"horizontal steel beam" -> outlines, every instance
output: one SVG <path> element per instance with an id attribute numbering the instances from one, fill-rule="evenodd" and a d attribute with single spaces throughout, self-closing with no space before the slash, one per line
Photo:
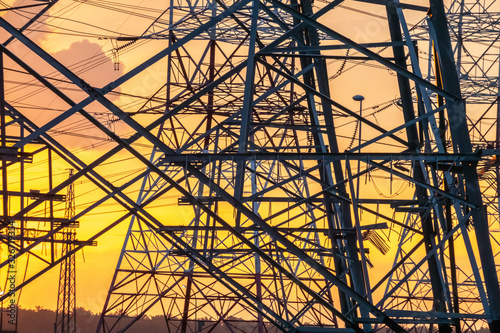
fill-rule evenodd
<path id="1" fill-rule="evenodd" d="M 26 163 L 32 163 L 33 157 L 33 153 L 25 152 L 19 152 L 19 149 L 14 147 L 0 147 L 0 161 L 22 162 L 20 161 L 22 161 Z"/>
<path id="2" fill-rule="evenodd" d="M 35 190 L 31 190 L 30 192 L 8 191 L 5 193 L 9 196 L 14 196 L 26 198 L 31 198 L 34 200 L 46 200 L 61 201 L 65 201 L 66 199 L 66 195 L 53 194 L 41 193 L 40 192 Z"/>
<path id="3" fill-rule="evenodd" d="M 39 222 L 51 222 L 63 224 L 69 224 L 73 226 L 78 226 L 79 222 L 80 221 L 74 221 L 66 218 L 46 217 L 27 216 L 19 217 L 9 216 L 8 219 L 11 220 L 18 221 Z"/>
<path id="4" fill-rule="evenodd" d="M 301 327 L 297 327 L 297 332 L 318 333 L 350 333 L 355 332 L 355 330 L 347 328 L 331 328 L 325 327 L 305 326 L 299 326 Z"/>
<path id="5" fill-rule="evenodd" d="M 455 318 L 464 319 L 487 319 L 487 316 L 483 314 L 465 313 L 455 313 L 433 312 L 418 311 L 396 310 L 386 310 L 385 312 L 395 319 L 398 317 L 412 317 L 415 319 L 451 319 Z"/>
<path id="6" fill-rule="evenodd" d="M 334 203 L 342 201 L 340 198 L 333 197 L 333 198 L 322 197 L 314 198 L 304 197 L 300 196 L 290 197 L 283 196 L 279 197 L 262 197 L 242 197 L 240 202 L 279 202 L 290 203 L 294 202 L 309 203 Z M 220 202 L 225 201 L 219 197 L 196 197 L 197 202 L 203 202 L 205 204 L 212 204 L 216 202 Z M 190 198 L 184 197 L 178 198 L 178 205 L 181 206 L 193 205 L 197 203 L 193 202 Z"/>
<path id="7" fill-rule="evenodd" d="M 369 57 L 357 56 L 334 55 L 302 54 L 292 54 L 288 53 L 285 49 L 284 52 L 279 52 L 275 51 L 271 52 L 262 52 L 258 54 L 261 56 L 277 56 L 289 58 L 315 58 L 328 59 L 341 60 L 364 61 L 377 61 Z M 396 58 L 390 57 L 386 57 L 383 59 L 390 61 Z"/>
<path id="8" fill-rule="evenodd" d="M 323 233 L 325 234 L 329 233 L 340 234 L 351 233 L 355 233 L 355 228 L 345 229 L 315 228 L 299 227 L 277 227 L 275 229 L 281 232 L 289 233 L 294 232 L 310 232 Z M 160 232 L 180 232 L 196 230 L 220 231 L 229 229 L 222 226 L 194 226 L 166 225 L 156 229 Z M 361 230 L 388 229 L 387 223 L 377 223 L 379 224 L 365 225 L 360 227 Z M 246 232 L 263 231 L 262 229 L 254 225 L 254 226 L 243 229 Z"/>
<path id="9" fill-rule="evenodd" d="M 390 7 L 395 7 L 419 11 L 427 12 L 431 9 L 429 7 L 421 6 L 410 4 L 406 4 L 394 1 L 386 0 L 355 0 L 355 1 L 382 5 Z"/>
<path id="10" fill-rule="evenodd" d="M 348 160 L 353 161 L 357 160 L 364 161 L 388 161 L 392 160 L 403 161 L 424 161 L 429 163 L 446 162 L 480 161 L 483 154 L 479 150 L 477 153 L 459 154 L 433 153 L 431 154 L 425 153 L 330 153 L 255 153 L 251 152 L 247 153 L 237 153 L 215 154 L 204 153 L 188 154 L 165 154 L 161 159 L 164 163 L 171 162 L 190 162 L 188 163 L 219 161 L 239 161 L 243 160 L 254 161 L 281 161 L 279 160 L 288 161 L 292 160 L 299 161 L 306 161 L 306 160 L 330 162 L 331 161 Z M 500 155 L 500 150 L 489 150 L 490 155 Z"/>
<path id="11" fill-rule="evenodd" d="M 266 51 L 270 53 L 275 52 L 300 52 L 304 51 L 309 52 L 315 51 L 330 50 L 348 49 L 352 48 L 343 44 L 341 45 L 310 45 L 290 47 L 280 47 L 274 48 L 273 49 Z M 358 45 L 367 48 L 378 48 L 396 46 L 406 46 L 406 42 L 378 42 L 374 43 L 362 43 Z"/>
<path id="12" fill-rule="evenodd" d="M 24 236 L 22 237 L 18 235 L 14 236 L 0 235 L 0 239 L 9 240 L 24 241 L 29 242 L 50 243 L 66 244 L 70 244 L 82 246 L 97 246 L 97 241 L 95 240 L 91 241 L 69 240 L 57 239 L 53 239 L 49 238 L 40 240 L 40 237 L 30 237 Z"/>

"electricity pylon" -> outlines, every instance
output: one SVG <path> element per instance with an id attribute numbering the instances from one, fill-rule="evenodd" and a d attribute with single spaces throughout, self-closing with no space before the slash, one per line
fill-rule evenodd
<path id="1" fill-rule="evenodd" d="M 139 219 L 132 220 L 98 329 L 103 332 L 125 330 L 147 313 L 163 313 L 167 329 L 178 331 L 209 331 L 220 325 L 237 330 L 239 320 L 254 323 L 252 330 L 264 332 L 270 322 L 283 331 L 307 331 L 314 327 L 368 330 L 382 322 L 394 330 L 402 330 L 401 325 L 432 324 L 447 333 L 462 320 L 487 320 L 492 331 L 498 331 L 498 278 L 494 269 L 480 269 L 471 248 L 478 246 L 483 267 L 495 267 L 487 219 L 481 198 L 476 165 L 483 157 L 474 152 L 468 133 L 465 110 L 442 2 L 432 0 L 430 8 L 411 4 L 387 3 L 386 14 L 390 40 L 359 44 L 318 21 L 323 14 L 338 10 L 340 1 L 332 1 L 314 13 L 311 2 L 241 2 L 231 5 L 218 1 L 187 8 L 171 2 L 162 22 L 137 38 L 166 38 L 176 51 L 169 54 L 165 86 L 158 91 L 148 110 L 164 109 L 151 159 L 150 173 L 145 177 L 138 204 L 144 204 L 167 193 L 179 193 L 178 205 L 193 205 L 192 212 L 182 217 L 186 224 L 166 220 L 155 226 Z M 338 103 L 329 86 L 326 59 L 340 59 L 347 63 L 373 60 L 396 73 L 400 108 L 387 109 L 402 114 L 403 122 L 385 129 Z M 402 235 L 393 266 L 377 283 L 371 281 L 365 241 L 371 241 L 379 250 L 385 247 L 376 230 L 387 228 L 387 223 L 361 224 L 361 210 L 389 223 Z M 434 46 L 439 83 L 425 79 L 414 38 L 403 13 L 417 11 L 428 22 L 430 42 Z M 416 188 L 403 199 L 373 198 L 360 192 L 358 185 L 363 174 L 387 178 L 392 186 L 393 176 Z M 359 144 L 342 153 L 340 145 L 346 143 L 336 130 L 344 115 L 361 123 L 366 131 Z M 452 299 L 471 292 L 457 287 L 467 285 L 480 293 L 479 310 L 452 306 Z M 469 257 L 459 268 L 468 273 L 458 281 L 453 241 L 463 238 Z M 208 40 L 198 59 L 187 52 L 190 41 Z M 207 27 L 202 24 L 218 17 L 217 13 L 228 13 L 230 20 Z M 379 213 L 379 205 L 392 210 L 392 214 Z M 352 161 L 361 162 L 365 168 L 354 169 Z M 387 145 L 397 146 L 387 155 Z M 383 295 L 376 291 L 385 284 Z M 369 8 L 382 5 L 375 1 Z"/>
<path id="2" fill-rule="evenodd" d="M 70 205 L 64 217 L 58 217 L 58 205 L 64 205 L 67 195 L 57 194 L 67 186 L 59 182 L 54 168 L 65 149 L 48 135 L 33 137 L 27 141 L 28 136 L 40 128 L 15 107 L 16 98 L 11 94 L 13 87 L 11 72 L 26 73 L 32 69 L 13 53 L 8 47 L 19 51 L 19 45 L 11 46 L 17 42 L 14 37 L 8 36 L 2 43 L 0 54 L 0 123 L 1 147 L 0 151 L 2 186 L 2 215 L 0 229 L 0 238 L 2 253 L 0 268 L 2 275 L 2 290 L 1 294 L 2 310 L 0 321 L 0 331 L 5 332 L 16 332 L 18 327 L 18 311 L 20 295 L 20 289 L 62 261 L 69 262 L 72 269 L 67 270 L 74 276 L 74 258 L 68 249 L 77 246 L 95 245 L 95 242 L 77 241 L 72 232 L 65 232 L 70 228 L 75 228 L 79 224 L 74 219 L 74 194 L 69 186 L 70 197 L 66 204 Z M 24 10 L 24 22 L 20 28 L 14 29 L 21 35 L 56 4 L 56 1 L 40 1 L 22 6 L 2 8 L 2 12 Z M 43 176 L 34 178 L 29 175 L 35 168 Z M 68 296 L 74 307 L 74 297 Z M 60 252 L 59 245 L 67 250 Z M 27 98 L 31 93 L 26 93 L 23 97 Z M 34 77 L 42 78 L 39 74 Z"/>
<path id="3" fill-rule="evenodd" d="M 498 36 L 491 32 L 498 28 L 498 10 L 496 1 L 481 2 L 475 1 L 452 1 L 446 13 L 454 56 L 461 89 L 461 95 L 467 103 L 467 119 L 473 150 L 477 152 L 498 148 L 499 127 L 498 116 Z M 489 306 L 480 271 L 484 270 L 484 275 L 497 273 L 499 264 L 481 267 L 482 262 L 477 262 L 470 241 L 465 236 L 463 244 L 457 234 L 443 244 L 443 250 L 440 256 L 443 284 L 448 286 L 442 300 L 446 302 L 447 311 L 457 313 L 451 321 L 456 331 L 477 330 L 484 325 L 481 314 L 488 311 Z M 392 289 L 393 295 L 385 305 L 387 309 L 404 307 L 409 310 L 430 311 L 434 310 L 428 301 L 433 289 L 429 279 L 430 271 L 426 268 L 422 269 L 417 267 L 417 263 L 410 260 L 393 273 L 386 288 L 386 293 L 396 286 L 400 286 L 398 290 Z M 498 169 L 497 156 L 486 157 L 479 163 L 478 170 L 480 188 L 489 227 L 492 232 L 489 235 L 493 244 L 499 244 L 497 235 L 498 227 Z M 424 75 L 430 81 L 442 87 L 442 69 L 433 36 L 434 32 L 429 18 L 413 29 L 414 37 L 418 47 L 420 61 L 428 65 Z M 442 110 L 437 125 L 445 150 L 453 147 L 453 138 L 447 133 L 448 121 Z M 395 264 L 412 250 L 412 232 L 406 232 L 400 240 Z M 453 223 L 447 222 L 457 218 L 452 211 L 451 202 L 446 202 L 444 212 L 446 224 L 440 224 L 444 230 L 451 230 Z M 464 265 L 457 248 L 465 245 L 471 265 Z M 439 106 L 443 106 L 444 101 L 442 96 L 434 95 L 431 100 Z M 435 179 L 446 191 L 449 185 L 442 176 Z M 409 279 L 405 273 L 413 269 L 418 270 L 414 278 Z M 474 229 L 473 221 L 467 221 L 468 230 Z M 416 217 L 409 212 L 408 220 L 412 221 Z M 496 258 L 499 250 L 496 246 L 493 251 Z M 430 328 L 419 324 L 425 329 Z M 467 234 L 465 229 L 461 232 Z"/>
<path id="4" fill-rule="evenodd" d="M 67 258 L 62 262 L 60 267 L 59 282 L 55 328 L 55 333 L 75 333 L 77 328 L 76 321 L 76 263 L 74 250 L 76 237 L 76 231 L 67 227 L 62 230 L 63 245 L 62 243 L 61 256 Z M 74 217 L 76 209 L 75 204 L 75 195 L 74 182 L 68 186 L 65 204 L 65 218 L 70 219 Z M 74 176 L 74 170 L 70 168 L 69 177 Z"/>
<path id="5" fill-rule="evenodd" d="M 70 106 L 55 117 L 35 125 L 26 118 L 32 132 L 11 146 L 19 149 L 40 140 L 77 170 L 74 176 L 50 189 L 49 194 L 56 193 L 78 178 L 85 177 L 100 191 L 94 202 L 71 218 L 71 222 L 109 200 L 117 203 L 127 211 L 90 237 L 90 242 L 119 223 L 133 216 L 100 322 L 99 331 L 122 331 L 146 315 L 162 313 L 166 330 L 185 332 L 222 330 L 306 332 L 340 330 L 362 332 L 386 327 L 398 333 L 422 324 L 448 333 L 462 321 L 479 320 L 494 332 L 499 332 L 500 292 L 492 242 L 476 165 L 491 162 L 498 152 L 494 146 L 478 151 L 468 135 L 467 117 L 443 3 L 437 0 L 421 4 L 365 0 L 346 5 L 340 0 L 315 5 L 311 1 L 246 0 L 235 2 L 213 1 L 195 3 L 171 1 L 166 10 L 146 30 L 118 39 L 132 47 L 155 39 L 168 40 L 168 46 L 100 89 L 86 82 L 1 17 L 0 27 L 79 91 L 76 102 L 6 48 L 2 49 L 19 71 L 30 73 L 45 90 Z M 58 130 L 78 115 L 111 140 L 110 149 L 99 157 L 81 159 L 52 138 L 47 131 Z M 166 79 L 154 89 L 144 83 L 143 107 L 128 112 L 105 96 L 129 81 L 140 84 L 140 75 L 165 59 L 164 66 L 154 67 L 153 73 Z M 384 21 L 385 36 L 362 41 L 356 40 L 356 33 L 336 24 L 345 18 L 347 10 L 359 12 L 363 23 L 376 18 Z M 347 106 L 353 96 L 374 90 L 397 97 L 396 101 L 364 115 Z M 420 58 L 415 30 L 406 22 L 409 16 L 427 21 L 430 41 L 437 60 L 430 70 Z M 129 158 L 144 166 L 142 172 L 117 180 L 101 175 L 104 162 L 125 166 Z M 89 109 L 97 104 L 128 130 L 114 133 Z M 453 298 L 480 297 L 471 308 L 454 307 Z M 453 261 L 453 241 L 463 246 L 467 254 L 459 264 Z M 393 267 L 373 251 L 396 254 Z M 18 219 L 41 203 L 40 199 L 14 214 Z M 30 281 L 65 259 L 49 261 Z M 383 190 L 401 187 L 396 198 L 383 197 Z M 137 202 L 126 194 L 137 187 L 141 188 Z M 154 146 L 149 159 L 143 157 L 144 145 Z M 349 86 L 338 80 L 355 72 Z M 401 239 L 403 245 L 388 250 L 386 242 L 395 243 Z M 382 8 L 383 15 L 371 15 Z M 338 69 L 332 77 L 327 72 Z"/>

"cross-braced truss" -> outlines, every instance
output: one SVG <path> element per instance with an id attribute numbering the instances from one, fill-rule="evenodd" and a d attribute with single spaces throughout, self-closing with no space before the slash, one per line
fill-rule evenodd
<path id="1" fill-rule="evenodd" d="M 454 28 L 457 10 L 451 5 L 448 20 L 442 1 L 418 4 L 378 1 L 334 1 L 317 5 L 309 1 L 172 1 L 142 30 L 118 39 L 113 53 L 141 51 L 146 43 L 168 43 L 160 51 L 99 89 L 86 82 L 7 21 L 0 18 L 0 27 L 34 58 L 20 59 L 14 48 L 0 47 L 7 61 L 5 67 L 32 76 L 40 90 L 65 105 L 60 115 L 39 120 L 4 97 L 4 107 L 16 124 L 28 127 L 27 134 L 3 147 L 22 150 L 39 141 L 77 172 L 69 179 L 50 186 L 47 195 L 55 195 L 76 180 L 85 178 L 94 188 L 93 201 L 77 211 L 71 222 L 109 203 L 123 207 L 125 214 L 89 231 L 91 236 L 59 259 L 45 260 L 45 266 L 32 274 L 16 290 L 31 281 L 124 220 L 131 222 L 97 331 L 124 331 L 148 313 L 161 313 L 165 318 L 165 330 L 184 332 L 209 332 L 219 328 L 228 332 L 367 331 L 386 328 L 396 331 L 431 329 L 446 331 L 477 328 L 488 323 L 491 332 L 500 330 L 500 293 L 494 255 L 499 247 L 488 231 L 496 217 L 496 144 L 478 147 L 470 138 L 465 96 L 479 85 L 469 72 L 470 86 L 456 72 Z M 94 130 L 107 140 L 100 157 L 73 151 L 54 139 L 51 134 L 67 134 L 74 123 L 82 124 L 82 131 Z M 337 24 L 349 8 L 361 12 L 360 23 L 372 18 L 367 11 L 382 9 L 385 37 L 361 42 L 353 32 Z M 348 106 L 351 96 L 359 92 L 357 84 L 381 91 L 384 85 L 396 99 L 366 116 Z M 162 79 L 151 85 L 143 80 L 141 94 L 127 94 L 134 101 L 127 104 L 110 99 L 132 85 L 139 85 L 147 72 Z M 43 198 L 17 208 L 4 222 L 24 218 L 44 202 Z M 136 171 L 109 177 L 106 166 L 127 170 L 131 159 L 140 166 Z M 52 78 L 54 72 L 60 80 L 78 88 L 78 92 L 64 92 Z M 480 62 L 462 59 L 463 71 L 474 71 Z M 52 226 L 45 236 L 33 239 L 35 246 L 60 230 Z M 339 79 L 350 76 L 352 87 L 340 89 Z M 409 27 L 408 16 L 424 20 L 426 24 Z M 424 39 L 430 61 L 419 59 Z M 107 126 L 104 119 L 120 123 L 117 131 Z M 21 258 L 29 252 L 21 248 L 16 256 Z M 471 93 L 476 99 L 489 92 Z M 394 256 L 392 262 L 382 255 L 389 253 Z M 386 198 L 387 190 L 398 197 Z M 130 195 L 140 189 L 137 200 Z M 87 5 L 102 6 L 91 0 Z"/>

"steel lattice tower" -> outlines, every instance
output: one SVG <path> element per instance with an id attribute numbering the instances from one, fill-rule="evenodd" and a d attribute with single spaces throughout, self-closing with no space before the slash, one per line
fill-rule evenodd
<path id="1" fill-rule="evenodd" d="M 232 326 L 231 317 L 253 318 L 255 331 L 267 330 L 262 319 L 266 317 L 286 331 L 298 324 L 300 326 L 338 327 L 338 317 L 347 327 L 363 322 L 365 331 L 378 321 L 368 318 L 368 312 L 377 311 L 369 304 L 372 300 L 363 239 L 373 241 L 380 225 L 360 226 L 358 210 L 363 209 L 380 217 L 370 204 L 393 206 L 394 213 L 408 213 L 393 269 L 384 276 L 389 278 L 384 295 L 376 304 L 399 323 L 437 323 L 440 330 L 451 331 L 450 323 L 459 327 L 458 319 L 477 321 L 476 313 L 462 314 L 470 310 L 452 306 L 451 295 L 459 297 L 459 292 L 469 295 L 470 290 L 459 290 L 457 287 L 476 283 L 479 290 L 483 289 L 478 266 L 472 254 L 471 265 L 477 275 L 472 280 L 469 272 L 458 282 L 453 240 L 462 232 L 467 235 L 471 217 L 481 228 L 487 228 L 487 216 L 456 201 L 467 193 L 480 193 L 474 162 L 461 161 L 459 168 L 455 168 L 459 155 L 473 152 L 470 141 L 457 133 L 465 129 L 464 102 L 451 96 L 460 96 L 457 76 L 447 75 L 454 59 L 447 56 L 451 47 L 442 4 L 434 3 L 427 21 L 437 60 L 434 70 L 441 73 L 435 86 L 418 78 L 424 77 L 419 69 L 419 58 L 402 10 L 428 10 L 418 6 L 396 5 L 386 9 L 392 43 L 374 47 L 392 46 L 394 63 L 305 17 L 312 15 L 311 3 L 290 4 L 294 9 L 275 1 L 235 20 L 249 35 L 238 44 L 223 29 L 207 31 L 204 39 L 211 41 L 203 53 L 206 58 L 192 59 L 188 53 L 169 57 L 166 88 L 159 91 L 165 97 L 165 123 L 159 128 L 158 137 L 170 150 L 154 150 L 151 160 L 162 172 L 185 183 L 191 194 L 181 196 L 178 204 L 194 205 L 194 216 L 186 226 L 152 227 L 133 219 L 102 317 L 100 330 L 118 331 L 126 328 L 154 307 L 162 307 L 168 327 L 182 332 L 209 330 L 220 323 Z M 325 50 L 351 49 L 377 60 L 397 73 L 407 148 L 398 154 L 410 155 L 375 158 L 354 152 L 393 133 L 381 129 L 330 99 L 326 59 L 332 57 L 350 60 L 356 56 L 325 55 Z M 354 183 L 364 173 L 383 171 L 415 183 L 416 192 L 411 200 L 368 199 L 355 192 Z M 214 61 L 217 43 L 233 42 L 235 45 L 248 44 L 245 83 L 238 88 L 245 93 L 234 100 L 235 82 L 215 85 L 214 73 L 222 72 L 215 64 L 228 64 L 232 58 Z M 340 156 L 334 116 L 344 112 L 383 133 Z M 169 189 L 164 177 L 147 175 L 138 203 L 143 203 Z M 173 23 L 174 11 L 183 7 L 172 3 L 169 8 L 171 29 L 168 30 L 170 43 L 175 42 L 189 20 Z M 227 7 L 220 2 L 200 6 L 195 17 L 208 17 Z M 205 100 L 181 102 L 182 92 L 197 91 L 193 83 L 205 88 Z M 496 271 L 484 271 L 488 293 L 498 294 Z M 227 201 L 236 209 L 230 221 L 223 221 L 218 213 Z M 287 202 L 277 215 L 265 211 L 263 202 Z M 271 38 L 267 34 L 288 24 L 296 27 L 282 37 Z M 320 32 L 341 42 L 342 45 L 320 47 Z M 255 296 L 259 302 L 256 309 L 240 307 L 239 302 Z M 366 170 L 351 174 L 350 160 L 365 162 Z M 410 257 L 423 244 L 428 254 L 419 262 Z M 329 308 L 333 316 L 328 318 L 326 300 L 332 304 L 335 298 L 338 310 Z M 434 161 L 415 158 L 419 153 L 434 155 Z M 407 249 L 404 246 L 408 239 L 422 238 Z M 483 253 L 482 260 L 492 262 L 492 253 Z M 334 282 L 325 267 L 336 276 L 346 276 Z M 302 265 L 314 258 L 313 270 Z M 353 210 L 349 212 L 348 193 L 351 194 Z M 285 274 L 288 271 L 299 272 L 299 278 Z M 174 151 L 183 154 L 184 159 L 172 156 Z M 156 26 L 155 38 L 159 38 L 161 27 Z M 311 25 L 302 31 L 300 21 Z M 358 302 L 359 314 L 351 307 Z M 453 137 L 450 148 L 446 134 Z M 485 290 L 481 296 L 486 309 Z M 409 79 L 415 80 L 413 93 Z M 189 62 L 193 72 L 185 71 Z M 444 114 L 445 106 L 453 116 Z M 403 69 L 412 66 L 412 74 Z M 479 240 L 489 244 L 489 237 Z M 374 290 L 385 282 L 374 284 Z M 411 61 L 407 65 L 405 52 Z"/>
<path id="2" fill-rule="evenodd" d="M 13 53 L 7 49 L 15 39 L 9 36 L 2 43 L 0 54 L 0 90 L 1 146 L 0 151 L 2 186 L 2 212 L 0 238 L 2 252 L 0 267 L 2 279 L 1 293 L 2 311 L 0 321 L 0 331 L 5 332 L 16 332 L 18 328 L 18 310 L 21 288 L 40 276 L 46 270 L 56 266 L 61 262 L 67 264 L 68 272 L 74 276 L 74 257 L 71 252 L 75 246 L 95 245 L 95 242 L 78 241 L 70 230 L 78 227 L 78 222 L 73 219 L 75 204 L 72 186 L 68 186 L 69 198 L 59 192 L 67 187 L 72 181 L 60 184 L 54 171 L 54 164 L 58 163 L 62 147 L 49 136 L 26 139 L 40 128 L 12 104 L 12 97 L 7 92 L 12 89 L 9 80 L 15 63 L 31 70 L 28 66 Z M 34 8 L 35 12 L 24 12 L 26 21 L 17 30 L 20 34 L 29 28 L 55 5 L 58 1 L 41 1 L 37 3 L 3 9 L 13 11 Z M 30 168 L 34 165 L 41 168 L 43 176 L 33 180 L 29 178 Z M 65 216 L 61 216 L 56 212 L 58 204 L 64 205 L 65 201 L 68 206 Z M 68 291 L 73 292 L 73 298 L 67 294 L 74 310 L 75 304 L 73 284 Z M 31 258 L 31 265 L 43 265 L 33 269 L 29 265 Z M 41 205 L 42 209 L 33 209 Z M 76 314 L 72 309 L 72 318 Z M 39 74 L 34 77 L 42 78 Z"/>
<path id="3" fill-rule="evenodd" d="M 459 53 L 465 50 L 476 60 L 466 32 L 477 21 L 465 19 L 481 6 L 480 23 L 493 11 L 482 2 L 453 2 L 447 13 L 442 0 L 410 4 L 397 1 L 334 1 L 316 4 L 311 1 L 171 1 L 145 31 L 119 38 L 115 53 L 156 40 L 169 44 L 120 77 L 99 88 L 92 86 L 1 17 L 1 30 L 38 58 L 28 64 L 19 58 L 14 47 L 2 46 L 10 67 L 32 76 L 45 92 L 69 106 L 58 115 L 35 124 L 29 111 L 20 111 L 3 99 L 11 124 L 23 124 L 28 132 L 2 147 L 21 150 L 40 143 L 77 171 L 69 179 L 50 185 L 47 195 L 4 215 L 4 222 L 27 218 L 32 210 L 79 178 L 86 178 L 98 191 L 93 201 L 63 223 L 72 223 L 108 201 L 125 208 L 125 214 L 108 222 L 62 257 L 43 261 L 46 265 L 14 289 L 18 290 L 121 222 L 131 222 L 97 331 L 123 331 L 148 314 L 163 314 L 166 330 L 183 332 L 236 331 L 318 332 L 427 329 L 448 332 L 488 325 L 492 333 L 500 330 L 500 293 L 495 258 L 499 246 L 489 233 L 498 216 L 489 196 L 495 198 L 497 140 L 481 130 L 490 120 L 470 112 L 481 98 L 469 99 L 469 87 L 495 80 L 490 71 Z M 79 117 L 113 144 L 99 157 L 92 158 L 69 150 L 50 135 Z M 135 97 L 140 107 L 116 104 L 106 96 L 138 79 L 147 69 L 166 79 Z M 336 21 L 341 21 L 347 10 L 355 10 L 368 26 L 375 10 L 386 34 L 364 40 Z M 398 95 L 393 102 L 376 109 L 350 108 L 347 103 L 364 88 Z M 69 96 L 36 70 L 40 62 L 49 66 L 80 93 Z M 112 163 L 125 169 L 129 158 L 142 165 L 141 172 L 118 179 L 106 176 L 104 165 Z M 46 239 L 54 239 L 63 226 L 51 223 L 51 229 L 17 252 L 20 258 Z M 99 117 L 103 113 L 117 118 L 126 130 L 111 131 Z M 397 197 L 385 197 L 380 189 L 391 189 L 398 184 Z M 479 144 L 469 136 L 470 129 L 481 133 Z M 485 74 L 482 80 L 469 69 L 480 67 Z M 409 16 L 425 23 L 411 26 L 407 21 Z M 391 266 L 381 254 L 395 255 Z M 140 187 L 137 201 L 128 195 Z M 150 148 L 150 159 L 144 158 L 144 147 Z M 381 69 L 388 75 L 370 72 L 370 68 Z M 480 129 L 467 119 L 481 120 Z M 178 213 L 175 217 L 168 214 L 169 207 Z M 4 180 L 3 199 L 8 195 Z"/>
<path id="4" fill-rule="evenodd" d="M 467 103 L 468 115 L 467 120 L 474 150 L 498 148 L 498 52 L 497 48 L 498 36 L 493 32 L 498 29 L 498 11 L 496 2 L 466 1 L 453 1 L 447 10 L 447 19 L 463 97 Z M 485 303 L 486 296 L 482 284 L 476 288 L 470 287 L 482 279 L 479 274 L 481 263 L 476 264 L 471 245 L 466 243 L 471 262 L 471 267 L 462 266 L 457 258 L 455 236 L 449 239 L 441 256 L 442 263 L 450 268 L 443 269 L 444 282 L 449 285 L 444 300 L 448 303 L 447 308 L 456 313 L 469 312 L 470 316 L 458 316 L 452 321 L 457 331 L 478 330 L 481 326 L 480 313 L 489 306 Z M 411 296 L 413 301 L 406 300 L 406 306 L 423 311 L 432 311 L 424 301 L 432 292 L 429 274 L 429 270 L 423 269 L 411 279 L 404 272 L 415 268 L 416 263 L 410 261 L 396 274 L 391 277 L 392 286 L 398 285 L 402 288 L 394 293 L 392 304 L 399 308 L 402 298 Z M 490 229 L 496 231 L 498 227 L 498 168 L 495 155 L 484 160 L 478 168 L 479 174 L 480 186 Z M 441 79 L 438 56 L 431 36 L 433 32 L 429 23 L 425 21 L 413 31 L 419 46 L 419 57 L 428 63 L 427 79 L 438 84 Z M 446 147 L 452 147 L 452 139 L 445 133 L 448 125 L 446 118 L 441 114 L 437 125 L 440 129 L 442 141 L 446 143 Z M 408 232 L 401 238 L 397 253 L 402 257 L 412 248 L 404 243 L 411 243 L 412 233 Z M 449 203 L 445 210 L 447 220 L 453 219 Z M 434 96 L 435 102 L 443 106 L 443 97 Z M 499 243 L 495 233 L 489 233 L 493 243 Z M 496 268 L 491 267 L 490 272 L 498 271 L 498 263 Z M 498 256 L 498 248 L 493 251 Z M 390 302 L 386 307 L 391 308 Z"/>
<path id="5" fill-rule="evenodd" d="M 61 264 L 59 278 L 59 287 L 55 327 L 55 333 L 75 333 L 77 328 L 76 319 L 76 264 L 74 251 L 76 236 L 76 231 L 67 227 L 62 230 L 64 243 L 61 250 L 61 256 L 66 258 Z M 73 183 L 68 186 L 65 205 L 65 218 L 69 220 L 75 216 L 76 207 L 75 206 L 75 191 Z M 70 179 L 74 174 L 74 170 L 70 169 L 69 174 Z M 69 253 L 73 254 L 67 255 Z"/>

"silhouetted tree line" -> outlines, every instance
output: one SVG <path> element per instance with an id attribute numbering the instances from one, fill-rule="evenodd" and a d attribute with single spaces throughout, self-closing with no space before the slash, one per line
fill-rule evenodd
<path id="1" fill-rule="evenodd" d="M 55 311 L 38 307 L 35 309 L 19 309 L 18 318 L 18 333 L 54 333 Z M 188 327 L 186 331 L 204 333 L 204 332 L 221 333 L 231 332 L 248 333 L 258 332 L 256 321 L 244 321 L 238 318 L 228 318 L 223 322 L 215 322 L 204 319 L 188 321 Z M 180 332 L 182 323 L 179 319 L 174 319 L 166 320 L 163 316 L 144 316 L 132 325 L 127 331 L 129 333 L 164 332 Z M 77 333 L 95 333 L 100 315 L 96 314 L 82 308 L 77 308 Z M 430 331 L 424 326 L 420 326 L 416 329 L 414 328 L 409 332 L 414 333 L 426 333 Z M 266 333 L 277 333 L 280 331 L 268 323 L 265 329 Z M 124 328 L 132 319 L 121 319 L 121 324 L 120 328 Z M 387 333 L 391 332 L 389 329 L 381 328 L 375 331 L 378 333 Z M 486 328 L 481 328 L 476 333 L 487 333 L 490 331 Z M 227 326 L 231 326 L 229 330 Z"/>
<path id="2" fill-rule="evenodd" d="M 46 333 L 54 332 L 54 324 L 56 315 L 55 311 L 38 307 L 35 309 L 19 309 L 18 318 L 18 333 Z M 214 332 L 212 333 L 239 332 L 247 333 L 257 332 L 257 326 L 256 322 L 250 322 L 237 318 L 228 318 L 223 322 L 215 322 L 202 319 L 194 321 L 192 320 L 188 321 L 188 332 Z M 131 333 L 162 332 L 179 332 L 183 322 L 177 319 L 166 320 L 163 316 L 144 316 L 132 325 L 127 331 Z M 95 333 L 99 319 L 99 314 L 96 314 L 82 308 L 78 308 L 76 312 L 77 316 L 77 333 Z M 270 325 L 266 325 L 266 333 L 278 333 L 278 330 Z M 131 320 L 126 318 L 121 320 L 120 328 L 124 328 Z M 226 328 L 229 325 L 231 329 Z"/>

